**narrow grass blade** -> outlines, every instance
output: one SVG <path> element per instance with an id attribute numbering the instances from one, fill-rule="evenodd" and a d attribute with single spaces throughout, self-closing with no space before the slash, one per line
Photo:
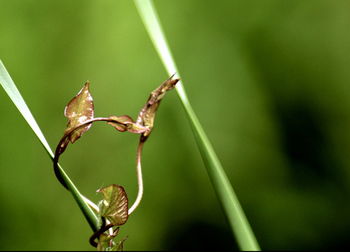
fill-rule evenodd
<path id="1" fill-rule="evenodd" d="M 241 250 L 248 250 L 255 251 L 260 250 L 259 246 L 234 191 L 216 154 L 200 123 L 190 104 L 183 86 L 181 82 L 177 84 L 176 89 L 182 103 L 187 114 L 198 146 L 207 169 L 210 178 L 227 216 L 236 239 Z M 176 73 L 176 77 L 180 79 L 180 75 L 168 45 L 158 17 L 155 9 L 152 0 L 134 0 L 137 8 L 156 50 L 161 60 L 169 75 Z"/>
<path id="2" fill-rule="evenodd" d="M 14 104 L 15 105 L 34 132 L 39 139 L 44 148 L 52 159 L 54 155 L 49 145 L 30 111 L 27 105 L 23 99 L 21 95 L 13 81 L 6 69 L 1 60 L 0 61 L 0 83 Z"/>
<path id="3" fill-rule="evenodd" d="M 6 69 L 1 60 L 0 61 L 0 83 L 10 98 L 21 114 L 27 122 L 38 138 L 48 154 L 53 160 L 54 155 L 50 147 L 41 130 L 29 109 L 20 93 L 12 79 Z M 84 198 L 70 179 L 61 166 L 59 166 L 61 174 L 74 198 L 79 206 L 91 227 L 94 231 L 98 230 L 99 221 L 96 215 L 88 205 Z"/>

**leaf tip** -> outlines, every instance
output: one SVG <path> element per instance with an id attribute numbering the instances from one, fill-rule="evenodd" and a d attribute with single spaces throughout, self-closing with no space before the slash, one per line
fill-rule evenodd
<path id="1" fill-rule="evenodd" d="M 85 87 L 89 89 L 91 82 L 88 80 L 87 80 L 84 85 L 84 87 Z"/>

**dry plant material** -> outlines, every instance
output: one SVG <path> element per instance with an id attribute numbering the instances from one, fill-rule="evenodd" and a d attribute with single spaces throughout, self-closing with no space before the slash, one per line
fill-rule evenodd
<path id="1" fill-rule="evenodd" d="M 68 121 L 64 134 L 56 148 L 54 160 L 54 169 L 56 176 L 62 185 L 67 189 L 69 189 L 61 175 L 58 165 L 59 157 L 63 154 L 70 142 L 73 143 L 79 139 L 83 134 L 89 130 L 94 122 L 101 121 L 106 122 L 120 132 L 128 132 L 140 135 L 139 145 L 137 149 L 137 172 L 139 188 L 139 194 L 133 206 L 129 208 L 129 204 L 127 195 L 123 187 L 115 184 L 102 188 L 97 191 L 103 195 L 103 199 L 98 203 L 99 211 L 99 215 L 101 218 L 101 228 L 91 236 L 90 243 L 99 250 L 121 251 L 126 237 L 117 243 L 113 240 L 118 234 L 120 226 L 126 223 L 130 214 L 139 204 L 142 196 L 143 188 L 141 169 L 141 155 L 143 143 L 147 140 L 153 128 L 157 109 L 166 92 L 174 88 L 179 79 L 173 79 L 173 75 L 151 93 L 146 103 L 142 108 L 135 122 L 129 115 L 102 117 L 94 117 L 94 104 L 92 96 L 89 90 L 90 83 L 86 82 L 84 86 L 74 98 L 69 102 L 65 108 L 64 114 Z M 98 238 L 98 242 L 94 241 Z"/>

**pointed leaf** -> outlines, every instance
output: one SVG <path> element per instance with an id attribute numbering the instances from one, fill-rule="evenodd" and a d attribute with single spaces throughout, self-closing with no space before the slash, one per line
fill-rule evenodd
<path id="1" fill-rule="evenodd" d="M 172 76 L 164 82 L 156 89 L 151 93 L 146 103 L 142 109 L 139 114 L 136 122 L 137 124 L 142 125 L 149 128 L 149 131 L 145 132 L 144 135 L 145 136 L 149 135 L 154 124 L 155 115 L 159 105 L 166 92 L 174 88 L 179 79 L 172 79 L 173 76 Z"/>
<path id="2" fill-rule="evenodd" d="M 0 61 L 0 83 L 12 101 L 24 118 L 42 144 L 45 149 L 47 153 L 53 160 L 54 154 L 51 149 L 41 130 L 31 112 L 20 93 L 12 79 L 10 75 L 7 71 L 1 60 Z M 69 187 L 72 188 L 71 192 L 78 205 L 79 205 L 89 223 L 93 228 L 97 228 L 98 224 L 98 218 L 87 204 L 84 197 L 78 190 L 72 181 L 68 176 L 60 165 L 56 163 L 57 171 L 63 179 L 69 183 Z"/>
<path id="3" fill-rule="evenodd" d="M 89 82 L 86 82 L 83 88 L 79 92 L 68 104 L 65 108 L 64 115 L 69 119 L 68 124 L 66 129 L 65 134 L 88 120 L 93 119 L 94 115 L 94 106 L 93 99 L 89 91 Z M 76 130 L 69 135 L 69 140 L 73 143 L 84 133 L 91 127 L 91 124 L 83 127 Z"/>
<path id="4" fill-rule="evenodd" d="M 100 189 L 96 192 L 102 193 L 104 198 L 99 204 L 100 212 L 101 216 L 102 216 L 109 220 L 113 225 L 119 226 L 125 224 L 128 218 L 128 200 L 127 195 L 123 187 L 118 185 L 114 184 Z"/>
<path id="5" fill-rule="evenodd" d="M 260 248 L 237 198 L 237 197 L 215 152 L 192 107 L 188 99 L 183 85 L 180 83 L 176 90 L 186 112 L 199 148 L 214 187 L 226 213 L 232 229 L 232 233 L 236 235 L 236 239 L 241 250 L 255 251 L 260 249 Z M 160 58 L 168 73 L 180 72 L 178 70 L 165 36 L 158 16 L 152 0 L 134 0 L 147 31 Z"/>
<path id="6" fill-rule="evenodd" d="M 4 89 L 7 94 L 17 108 L 21 114 L 33 131 L 51 158 L 55 157 L 38 124 L 37 123 L 25 101 L 11 77 L 0 59 L 0 84 Z"/>

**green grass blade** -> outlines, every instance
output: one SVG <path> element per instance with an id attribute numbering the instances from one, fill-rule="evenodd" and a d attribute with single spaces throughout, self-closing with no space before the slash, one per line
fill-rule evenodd
<path id="1" fill-rule="evenodd" d="M 210 178 L 227 216 L 238 244 L 241 250 L 249 250 L 254 251 L 261 250 L 259 246 L 253 232 L 237 198 L 235 193 L 215 152 L 199 121 L 190 104 L 183 86 L 181 82 L 177 84 L 176 89 L 181 101 L 188 116 L 195 138 L 208 172 Z M 158 17 L 155 9 L 151 0 L 134 0 L 137 8 L 156 50 L 169 75 L 176 73 L 176 77 L 180 77 L 180 75 L 168 45 Z"/>
<path id="2" fill-rule="evenodd" d="M 15 105 L 34 132 L 39 139 L 41 144 L 42 144 L 48 154 L 53 158 L 54 155 L 49 145 L 41 131 L 32 114 L 13 81 L 6 69 L 1 60 L 0 61 L 0 83 L 14 104 Z"/>
<path id="3" fill-rule="evenodd" d="M 38 138 L 43 146 L 52 160 L 55 157 L 50 147 L 41 130 L 29 109 L 20 93 L 1 60 L 0 61 L 0 83 L 10 98 L 21 114 L 27 122 Z M 84 198 L 65 172 L 59 164 L 61 174 L 74 198 L 82 211 L 92 229 L 95 231 L 98 230 L 99 222 L 98 218 L 96 215 L 88 205 Z"/>

